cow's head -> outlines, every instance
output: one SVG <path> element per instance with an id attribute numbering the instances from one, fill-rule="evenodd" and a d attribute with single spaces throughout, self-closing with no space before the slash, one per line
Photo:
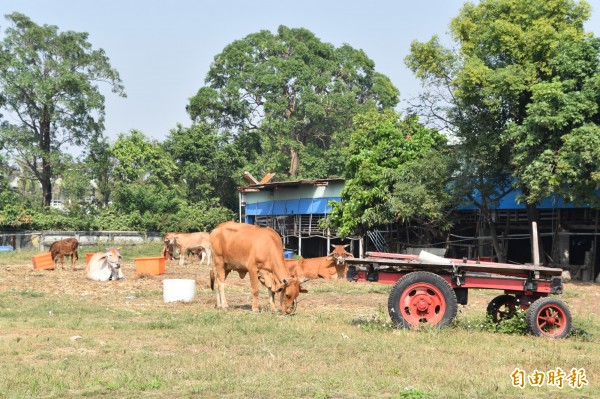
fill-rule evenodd
<path id="1" fill-rule="evenodd" d="M 119 270 L 121 266 L 122 257 L 118 248 L 111 247 L 106 249 L 106 260 L 111 270 L 111 279 L 117 279 L 119 275 Z"/>
<path id="2" fill-rule="evenodd" d="M 349 246 L 349 244 L 343 245 L 333 245 L 332 243 L 333 251 L 328 255 L 328 259 L 331 260 L 335 259 L 336 263 L 336 269 L 338 273 L 338 277 L 343 278 L 345 274 L 346 264 L 346 258 L 353 258 L 353 255 L 345 249 Z"/>
<path id="3" fill-rule="evenodd" d="M 280 301 L 281 305 L 282 313 L 286 314 L 290 314 L 294 312 L 296 308 L 296 300 L 300 293 L 307 293 L 308 291 L 300 285 L 302 283 L 309 280 L 308 279 L 304 279 L 301 281 L 294 277 L 291 277 L 283 279 L 282 284 L 279 290 L 280 294 Z"/>
<path id="4" fill-rule="evenodd" d="M 167 232 L 165 235 L 164 240 L 164 244 L 168 246 L 170 248 L 172 248 L 175 243 L 175 237 L 177 233 L 173 232 Z"/>

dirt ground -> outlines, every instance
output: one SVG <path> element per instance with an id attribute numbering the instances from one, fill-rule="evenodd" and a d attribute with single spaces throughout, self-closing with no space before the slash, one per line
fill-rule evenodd
<path id="1" fill-rule="evenodd" d="M 171 303 L 167 304 L 163 303 L 163 279 L 194 279 L 196 283 L 196 296 L 193 303 L 204 309 L 215 308 L 215 295 L 210 288 L 209 267 L 194 260 L 180 267 L 177 261 L 167 261 L 164 275 L 136 275 L 134 262 L 123 262 L 122 267 L 125 276 L 124 280 L 104 282 L 90 281 L 86 277 L 84 264 L 80 261 L 73 272 L 65 261 L 65 271 L 59 266 L 54 270 L 35 270 L 30 262 L 17 262 L 9 266 L 0 266 L 0 292 L 8 290 L 22 291 L 27 290 L 61 296 L 67 296 L 92 299 L 103 303 L 123 300 L 138 307 L 175 306 Z M 309 294 L 301 294 L 299 306 L 313 309 L 326 307 L 330 310 L 337 307 L 354 309 L 361 308 L 377 310 L 378 306 L 387 305 L 387 294 L 384 289 L 378 289 L 376 293 L 363 292 L 359 295 L 341 294 L 338 288 L 331 287 L 331 293 L 328 286 L 337 282 L 319 280 L 305 283 L 305 287 L 309 290 Z M 231 308 L 250 308 L 251 296 L 249 276 L 241 280 L 236 273 L 231 273 L 226 280 L 226 295 Z M 268 297 L 266 289 L 261 286 L 259 300 L 261 308 L 268 306 Z M 316 288 L 319 293 L 310 293 Z M 354 284 L 356 283 L 338 282 L 344 284 Z"/>
<path id="2" fill-rule="evenodd" d="M 175 261 L 166 261 L 166 273 L 158 276 L 148 275 L 137 276 L 133 262 L 124 262 L 122 266 L 126 279 L 117 281 L 101 282 L 91 281 L 86 278 L 84 263 L 80 260 L 74 272 L 65 263 L 65 271 L 59 267 L 54 270 L 35 270 L 30 262 L 22 261 L 6 266 L 0 266 L 0 293 L 9 290 L 22 291 L 26 290 L 60 296 L 66 296 L 89 299 L 104 304 L 117 307 L 124 303 L 137 308 L 167 306 L 176 308 L 178 304 L 163 302 L 162 280 L 167 279 L 194 279 L 196 283 L 196 296 L 192 304 L 202 310 L 215 309 L 215 296 L 209 285 L 209 268 L 195 260 L 188 262 L 182 267 Z M 349 283 L 345 281 L 336 281 L 313 280 L 304 285 L 310 292 L 299 297 L 299 309 L 325 311 L 348 309 L 355 313 L 374 314 L 382 309 L 386 309 L 390 286 L 374 286 L 375 283 Z M 565 283 L 565 294 L 560 298 L 567 303 L 573 315 L 598 320 L 600 313 L 596 305 L 600 300 L 600 283 Z M 251 298 L 249 278 L 241 279 L 233 272 L 226 280 L 226 294 L 230 307 L 250 310 Z M 491 290 L 471 290 L 469 294 L 469 305 L 459 307 L 459 313 L 484 312 L 489 301 L 502 292 Z M 268 310 L 268 298 L 266 289 L 262 287 L 258 298 L 261 308 Z M 372 286 L 363 288 L 362 284 L 369 284 Z"/>

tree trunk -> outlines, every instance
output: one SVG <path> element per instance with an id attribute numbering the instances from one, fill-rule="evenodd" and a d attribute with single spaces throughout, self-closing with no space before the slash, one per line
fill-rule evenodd
<path id="1" fill-rule="evenodd" d="M 42 160 L 42 176 L 41 183 L 43 195 L 42 201 L 44 207 L 48 207 L 51 205 L 52 197 L 52 181 L 51 179 L 52 175 L 51 166 L 44 157 Z"/>
<path id="2" fill-rule="evenodd" d="M 506 255 L 503 246 L 500 245 L 497 234 L 497 229 L 494 221 L 491 216 L 490 211 L 486 203 L 482 203 L 482 209 L 481 207 L 484 218 L 484 220 L 488 227 L 490 233 L 495 254 L 497 254 L 498 262 L 505 263 L 506 261 Z"/>
<path id="3" fill-rule="evenodd" d="M 43 195 L 42 200 L 43 207 L 49 207 L 52 200 L 52 165 L 50 161 L 50 147 L 51 137 L 50 132 L 51 128 L 50 117 L 50 113 L 47 107 L 43 107 L 42 116 L 40 122 L 40 141 L 39 141 L 41 153 L 42 166 L 41 181 L 42 191 Z"/>
<path id="4" fill-rule="evenodd" d="M 494 222 L 490 220 L 488 224 L 490 229 L 490 233 L 492 237 L 492 242 L 494 250 L 498 258 L 498 262 L 502 263 L 506 263 L 506 255 L 504 249 L 504 247 L 500 245 L 497 235 L 497 231 L 496 226 Z"/>
<path id="5" fill-rule="evenodd" d="M 298 151 L 294 149 L 291 149 L 290 152 L 291 159 L 289 173 L 290 177 L 295 178 L 297 174 L 297 172 L 299 161 Z"/>

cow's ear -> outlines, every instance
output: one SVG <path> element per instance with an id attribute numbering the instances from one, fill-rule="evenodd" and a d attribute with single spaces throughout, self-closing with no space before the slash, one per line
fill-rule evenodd
<path id="1" fill-rule="evenodd" d="M 285 279 L 282 279 L 283 286 L 282 288 L 288 285 L 289 283 L 289 279 L 287 278 L 283 278 Z"/>
<path id="2" fill-rule="evenodd" d="M 326 260 L 330 261 L 335 259 L 330 253 L 326 258 Z"/>

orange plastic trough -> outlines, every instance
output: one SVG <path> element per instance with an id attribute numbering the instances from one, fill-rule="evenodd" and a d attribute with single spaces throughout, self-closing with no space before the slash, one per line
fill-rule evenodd
<path id="1" fill-rule="evenodd" d="M 53 270 L 55 267 L 53 259 L 52 261 L 52 256 L 50 252 L 45 252 L 47 253 L 44 253 L 32 256 L 33 267 L 34 269 L 45 270 Z"/>
<path id="2" fill-rule="evenodd" d="M 142 274 L 161 275 L 165 273 L 165 257 L 142 257 L 140 258 L 135 258 L 134 262 L 136 269 L 136 274 Z"/>

